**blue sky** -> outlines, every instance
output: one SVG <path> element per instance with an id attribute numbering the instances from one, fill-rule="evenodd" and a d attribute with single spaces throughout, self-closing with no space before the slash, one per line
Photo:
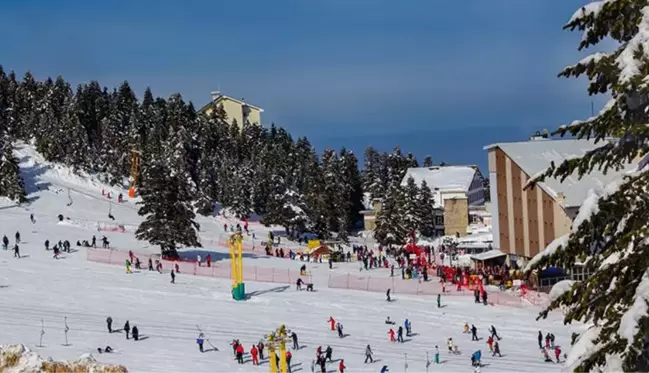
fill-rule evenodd
<path id="1" fill-rule="evenodd" d="M 576 50 L 581 34 L 563 31 L 561 27 L 586 0 L 471 0 L 453 1 L 431 0 L 355 0 L 203 1 L 131 0 L 93 1 L 9 0 L 0 2 L 0 32 L 3 36 L 0 64 L 22 75 L 28 69 L 40 78 L 61 74 L 74 84 L 95 79 L 112 88 L 127 79 L 139 94 L 149 85 L 161 97 L 179 91 L 199 108 L 209 100 L 209 92 L 219 87 L 225 93 L 265 108 L 263 122 L 281 124 L 296 136 L 307 135 L 318 148 L 346 146 L 360 152 L 370 143 L 385 151 L 397 145 L 420 156 L 430 154 L 437 161 L 486 165 L 486 155 L 481 146 L 498 141 L 522 140 L 537 129 L 554 127 L 590 115 L 590 99 L 585 92 L 585 83 L 555 77 L 562 67 L 584 56 Z M 603 99 L 596 99 L 596 109 Z"/>

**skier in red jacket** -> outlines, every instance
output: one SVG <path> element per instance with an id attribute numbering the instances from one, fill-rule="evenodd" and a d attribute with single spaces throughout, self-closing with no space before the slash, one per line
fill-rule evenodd
<path id="1" fill-rule="evenodd" d="M 335 323 L 336 323 L 334 319 L 330 315 L 330 319 L 328 320 L 330 324 L 331 331 L 335 331 Z"/>
<path id="2" fill-rule="evenodd" d="M 258 354 L 258 350 L 256 346 L 254 345 L 253 345 L 250 351 L 250 353 L 252 360 L 253 365 L 259 365 Z"/>
<path id="3" fill-rule="evenodd" d="M 388 333 L 389 334 L 390 342 L 396 342 L 395 337 L 395 331 L 392 329 L 390 329 Z"/>
<path id="4" fill-rule="evenodd" d="M 344 360 L 340 360 L 339 365 L 339 371 L 340 373 L 344 373 L 344 371 L 346 368 L 346 366 L 344 364 Z"/>

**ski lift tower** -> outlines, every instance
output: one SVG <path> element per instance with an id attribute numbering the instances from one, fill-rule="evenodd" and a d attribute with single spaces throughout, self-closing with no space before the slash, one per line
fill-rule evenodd
<path id="1" fill-rule="evenodd" d="M 130 183 L 129 188 L 128 194 L 130 198 L 135 198 L 135 189 L 138 183 L 140 174 L 140 160 L 141 152 L 132 148 L 131 153 L 131 166 L 129 182 Z"/>

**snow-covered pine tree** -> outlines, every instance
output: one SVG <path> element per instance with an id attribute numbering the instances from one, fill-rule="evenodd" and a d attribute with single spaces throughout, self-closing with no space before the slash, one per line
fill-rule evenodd
<path id="1" fill-rule="evenodd" d="M 363 184 L 363 190 L 370 194 L 370 200 L 374 198 L 382 198 L 384 193 L 382 180 L 380 179 L 381 167 L 382 166 L 380 153 L 370 146 L 365 150 L 364 157 Z"/>
<path id="2" fill-rule="evenodd" d="M 419 202 L 420 190 L 413 177 L 409 177 L 405 186 L 401 187 L 403 191 L 403 205 L 401 209 L 403 214 L 402 218 L 403 226 L 407 231 L 408 233 L 417 231 L 421 225 L 420 215 L 421 217 Z"/>
<path id="3" fill-rule="evenodd" d="M 434 198 L 432 192 L 427 184 L 425 180 L 423 180 L 419 188 L 419 194 L 417 198 L 418 202 L 418 213 L 419 225 L 418 229 L 421 234 L 426 237 L 433 237 L 435 234 L 435 215 Z"/>
<path id="4" fill-rule="evenodd" d="M 432 167 L 433 165 L 433 160 L 431 156 L 429 155 L 427 155 L 424 159 L 423 163 L 423 167 Z"/>
<path id="5" fill-rule="evenodd" d="M 575 371 L 647 371 L 649 363 L 647 356 L 647 337 L 649 333 L 649 249 L 646 237 L 649 222 L 649 170 L 645 167 L 649 150 L 649 134 L 647 130 L 649 101 L 649 0 L 604 0 L 590 3 L 577 11 L 566 25 L 567 29 L 584 31 L 579 49 L 589 48 L 607 37 L 619 42 L 610 53 L 595 53 L 562 71 L 560 75 L 565 77 L 585 75 L 589 78 L 588 93 L 593 94 L 607 93 L 611 97 L 599 114 L 584 121 L 577 121 L 560 128 L 554 133 L 598 140 L 603 146 L 580 157 L 565 161 L 558 165 L 552 164 L 544 176 L 532 179 L 537 182 L 546 177 L 564 178 L 574 173 L 585 175 L 595 168 L 618 169 L 637 156 L 644 156 L 637 169 L 618 182 L 610 185 L 604 190 L 591 192 L 572 224 L 570 233 L 555 240 L 541 253 L 532 260 L 527 268 L 540 270 L 548 266 L 571 269 L 577 261 L 584 263 L 584 273 L 591 273 L 587 280 L 575 282 L 570 289 L 552 301 L 541 316 L 545 317 L 550 310 L 562 308 L 565 313 L 565 322 L 582 321 L 591 327 L 577 339 L 567 359 L 568 367 Z M 619 137 L 619 141 L 608 141 L 608 137 Z"/>
<path id="6" fill-rule="evenodd" d="M 382 199 L 381 207 L 376 218 L 376 225 L 374 233 L 375 239 L 382 245 L 399 245 L 405 243 L 408 232 L 403 223 L 403 212 L 401 207 L 404 205 L 404 196 L 401 188 L 397 185 L 394 185 L 389 188 L 386 198 Z"/>
<path id="7" fill-rule="evenodd" d="M 29 71 L 25 73 L 25 74 L 17 93 L 17 97 L 19 110 L 18 117 L 18 138 L 28 140 L 36 135 L 35 129 L 39 126 L 38 119 L 42 112 L 42 108 L 39 104 L 42 94 L 42 84 L 36 81 Z"/>
<path id="8" fill-rule="evenodd" d="M 27 196 L 23 180 L 20 173 L 19 161 L 13 152 L 14 150 L 12 140 L 8 135 L 3 141 L 2 146 L 0 149 L 0 176 L 0 196 L 8 198 L 19 203 L 27 202 Z"/>
<path id="9" fill-rule="evenodd" d="M 78 112 L 77 102 L 75 97 L 66 105 L 61 122 L 62 133 L 61 140 L 60 144 L 65 150 L 63 161 L 74 169 L 77 170 L 88 168 L 89 164 L 88 154 L 89 154 L 87 134 L 79 119 Z"/>
<path id="10" fill-rule="evenodd" d="M 4 71 L 0 64 L 0 135 L 4 135 L 8 131 L 9 121 L 8 117 L 9 113 L 8 111 L 10 106 L 9 99 L 9 95 L 8 80 Z"/>
<path id="11" fill-rule="evenodd" d="M 192 203 L 195 195 L 195 188 L 186 167 L 184 140 L 188 137 L 181 132 L 185 129 L 179 124 L 175 132 L 163 149 L 163 154 L 150 154 L 143 168 L 142 181 L 139 191 L 142 201 L 138 203 L 140 207 L 138 214 L 146 217 L 136 230 L 136 239 L 145 240 L 154 245 L 160 245 L 163 255 L 176 255 L 175 250 L 181 245 L 192 247 L 201 247 L 197 233 L 199 226 L 195 219 Z"/>
<path id="12" fill-rule="evenodd" d="M 358 166 L 358 160 L 353 152 L 344 148 L 340 150 L 339 158 L 340 162 L 339 171 L 341 184 L 345 188 L 340 191 L 344 208 L 346 226 L 341 226 L 341 230 L 349 231 L 354 229 L 361 220 L 360 210 L 363 210 L 363 201 L 362 178 Z"/>
<path id="13" fill-rule="evenodd" d="M 253 205 L 252 196 L 253 169 L 250 164 L 240 164 L 237 166 L 232 168 L 231 174 L 233 175 L 232 182 L 229 186 L 232 198 L 230 202 L 227 206 L 231 209 L 232 213 L 238 218 L 248 218 L 252 212 Z"/>
<path id="14" fill-rule="evenodd" d="M 346 219 L 346 204 L 344 200 L 344 196 L 346 188 L 341 179 L 340 164 L 341 163 L 335 151 L 331 149 L 328 149 L 323 152 L 321 165 L 323 174 L 323 182 L 324 214 L 327 226 L 327 231 L 339 233 L 346 231 L 348 223 Z"/>

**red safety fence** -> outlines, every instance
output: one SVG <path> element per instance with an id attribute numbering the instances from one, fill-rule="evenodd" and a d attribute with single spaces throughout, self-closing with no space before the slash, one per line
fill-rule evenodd
<path id="1" fill-rule="evenodd" d="M 312 283 L 312 279 L 311 275 L 301 276 L 297 270 L 258 267 L 244 266 L 243 281 L 295 284 L 298 278 L 302 278 L 305 283 Z M 196 262 L 184 261 L 174 261 L 162 260 L 163 271 L 167 272 L 177 264 L 179 268 L 179 274 L 185 274 L 218 278 L 232 278 L 231 273 L 231 264 L 218 264 L 212 263 L 211 267 L 207 267 L 205 263 L 199 267 Z M 87 260 L 100 263 L 118 265 L 125 265 L 125 261 L 129 258 L 128 252 L 116 250 L 98 249 L 87 248 Z M 140 259 L 142 269 L 146 270 L 148 266 L 148 259 L 156 260 L 160 260 L 160 254 L 152 254 L 134 253 L 134 256 Z"/>
<path id="2" fill-rule="evenodd" d="M 461 296 L 474 297 L 473 291 L 465 290 L 457 291 L 455 287 L 450 284 L 447 285 L 444 293 L 440 282 L 436 281 L 419 282 L 418 280 L 404 280 L 398 277 L 385 277 L 357 276 L 349 274 L 341 276 L 330 276 L 328 283 L 329 288 L 356 290 L 385 293 L 389 288 L 393 294 L 424 295 L 434 295 L 441 294 L 445 296 Z M 524 306 L 522 298 L 511 294 L 499 292 L 488 292 L 488 303 L 493 304 L 520 307 Z"/>
<path id="3" fill-rule="evenodd" d="M 524 293 L 522 292 L 521 298 L 531 304 L 542 308 L 546 308 L 550 302 L 548 294 L 530 290 L 526 290 Z"/>
<path id="4" fill-rule="evenodd" d="M 465 290 L 458 291 L 449 283 L 443 293 L 441 283 L 435 280 L 424 282 L 416 280 L 404 280 L 398 277 L 382 277 L 348 275 L 329 276 L 327 288 L 355 290 L 385 293 L 389 288 L 393 294 L 421 295 L 432 296 L 439 294 L 446 296 L 457 296 L 474 297 L 473 291 Z M 302 278 L 305 283 L 314 283 L 311 275 L 301 276 L 297 270 L 244 266 L 244 281 L 295 284 L 298 278 Z M 178 263 L 180 275 L 185 274 L 218 278 L 231 278 L 231 264 L 212 264 L 211 268 L 204 265 L 199 267 L 196 262 L 186 261 L 172 261 L 162 260 L 163 271 L 167 272 Z M 87 248 L 87 260 L 100 263 L 118 265 L 124 265 L 129 256 L 127 251 Z M 501 305 L 515 307 L 522 307 L 527 303 L 541 306 L 541 303 L 532 303 L 528 298 L 543 299 L 542 295 L 533 296 L 530 290 L 525 298 L 501 292 L 488 292 L 488 302 L 492 305 Z M 160 254 L 152 254 L 134 253 L 134 256 L 140 259 L 143 271 L 147 269 L 149 257 L 153 260 L 160 260 Z"/>

